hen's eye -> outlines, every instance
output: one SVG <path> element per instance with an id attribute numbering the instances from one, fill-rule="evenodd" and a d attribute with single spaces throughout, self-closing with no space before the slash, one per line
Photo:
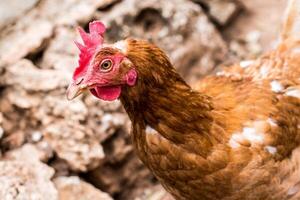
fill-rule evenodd
<path id="1" fill-rule="evenodd" d="M 100 65 L 100 70 L 106 72 L 110 70 L 111 70 L 112 66 L 112 61 L 108 59 L 103 61 L 102 62 Z"/>

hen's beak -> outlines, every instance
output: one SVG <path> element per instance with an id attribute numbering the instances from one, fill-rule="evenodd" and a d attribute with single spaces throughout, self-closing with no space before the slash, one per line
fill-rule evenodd
<path id="1" fill-rule="evenodd" d="M 81 84 L 71 83 L 68 88 L 67 91 L 66 95 L 68 100 L 71 100 L 75 98 L 85 91 L 87 89 L 87 85 L 85 84 Z"/>

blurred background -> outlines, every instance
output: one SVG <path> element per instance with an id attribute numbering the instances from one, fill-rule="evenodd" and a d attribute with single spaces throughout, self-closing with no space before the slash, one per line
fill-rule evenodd
<path id="1" fill-rule="evenodd" d="M 191 84 L 205 75 L 215 73 L 223 66 L 242 61 L 246 62 L 258 56 L 275 45 L 284 11 L 286 0 L 176 0 L 169 1 L 152 0 L 4 0 L 0 0 L 0 173 L 0 199 L 39 200 L 37 199 L 84 200 L 102 199 L 107 200 L 172 200 L 156 180 L 138 159 L 131 145 L 130 134 L 130 122 L 119 101 L 107 103 L 96 99 L 89 94 L 68 103 L 65 96 L 66 88 L 71 79 L 72 73 L 77 64 L 78 51 L 73 42 L 79 38 L 75 28 L 82 25 L 86 30 L 89 20 L 101 20 L 108 28 L 105 39 L 108 43 L 129 37 L 142 38 L 154 42 L 168 54 L 181 75 Z"/>

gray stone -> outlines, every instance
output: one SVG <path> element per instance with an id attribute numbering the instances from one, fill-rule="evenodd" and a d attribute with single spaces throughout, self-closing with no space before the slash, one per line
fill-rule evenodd
<path id="1" fill-rule="evenodd" d="M 54 179 L 54 182 L 59 194 L 59 199 L 62 200 L 79 200 L 77 199 L 84 200 L 97 200 L 95 199 L 102 200 L 112 200 L 112 198 L 107 194 L 101 191 L 90 184 L 80 179 L 80 178 L 76 176 L 72 176 L 70 177 L 59 177 Z"/>
<path id="2" fill-rule="evenodd" d="M 230 21 L 242 8 L 241 3 L 237 0 L 191 0 L 198 3 L 204 4 L 208 7 L 208 11 L 211 17 L 220 25 L 227 25 Z"/>
<path id="3" fill-rule="evenodd" d="M 35 4 L 39 2 L 39 0 L 12 0 L 8 1 L 0 1 L 0 11 L 1 15 L 0 20 L 0 29 L 1 29 L 5 26 L 22 17 L 27 12 L 35 6 Z"/>
<path id="4" fill-rule="evenodd" d="M 37 68 L 33 65 L 31 61 L 23 59 L 13 65 L 9 66 L 7 71 L 2 80 L 2 84 L 8 85 L 19 86 L 27 91 L 33 91 L 37 92 L 42 91 L 46 92 L 47 91 L 65 87 L 68 85 L 70 78 L 67 74 L 63 74 L 58 71 L 47 69 L 49 70 L 42 70 Z"/>
<path id="5" fill-rule="evenodd" d="M 15 150 L 6 155 L 5 155 L 4 159 L 0 160 L 0 199 L 7 200 L 13 199 L 16 200 L 44 200 L 46 196 L 48 200 L 57 200 L 58 195 L 53 183 L 52 184 L 51 179 L 54 174 L 54 170 L 45 164 L 41 163 L 40 160 L 41 153 L 33 146 L 29 145 L 25 145 L 24 147 Z"/>
<path id="6" fill-rule="evenodd" d="M 56 26 L 61 25 L 72 25 L 81 22 L 87 22 L 98 7 L 104 6 L 115 1 L 116 0 L 106 0 L 102 1 L 96 0 L 40 0 L 38 6 L 32 7 L 34 5 L 34 1 L 31 3 L 25 6 L 25 2 L 20 6 L 25 8 L 32 8 L 27 12 L 22 14 L 22 17 L 15 21 L 14 25 L 0 32 L 0 66 L 1 66 L 13 63 L 30 53 L 38 51 L 41 47 L 52 35 Z M 14 13 L 19 6 L 19 2 L 15 4 L 11 3 L 5 7 L 7 13 Z M 13 15 L 21 15 L 22 10 L 21 13 L 17 13 Z M 6 18 L 14 18 L 6 15 Z M 29 2 L 31 0 L 25 0 Z"/>
<path id="7" fill-rule="evenodd" d="M 98 166 L 100 162 L 104 157 L 104 152 L 102 147 L 97 139 L 93 133 L 90 129 L 85 129 L 85 127 L 77 124 L 69 123 L 65 121 L 57 121 L 50 125 L 44 130 L 44 134 L 45 140 L 49 142 L 50 145 L 56 153 L 58 157 L 66 161 L 71 169 L 75 171 L 85 172 Z"/>

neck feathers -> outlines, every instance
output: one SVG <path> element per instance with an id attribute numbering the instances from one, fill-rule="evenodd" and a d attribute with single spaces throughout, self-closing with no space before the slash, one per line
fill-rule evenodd
<path id="1" fill-rule="evenodd" d="M 174 69 L 166 55 L 160 49 L 153 45 L 143 41 L 129 40 L 128 47 L 127 56 L 135 66 L 138 73 L 138 79 L 137 84 L 133 87 L 129 87 L 123 88 L 121 100 L 127 112 L 133 123 L 139 123 L 139 126 L 150 126 L 158 131 L 161 135 L 175 143 L 184 143 L 183 134 L 188 133 L 200 134 L 208 132 L 212 119 L 210 115 L 211 106 L 210 98 L 191 89 Z"/>

